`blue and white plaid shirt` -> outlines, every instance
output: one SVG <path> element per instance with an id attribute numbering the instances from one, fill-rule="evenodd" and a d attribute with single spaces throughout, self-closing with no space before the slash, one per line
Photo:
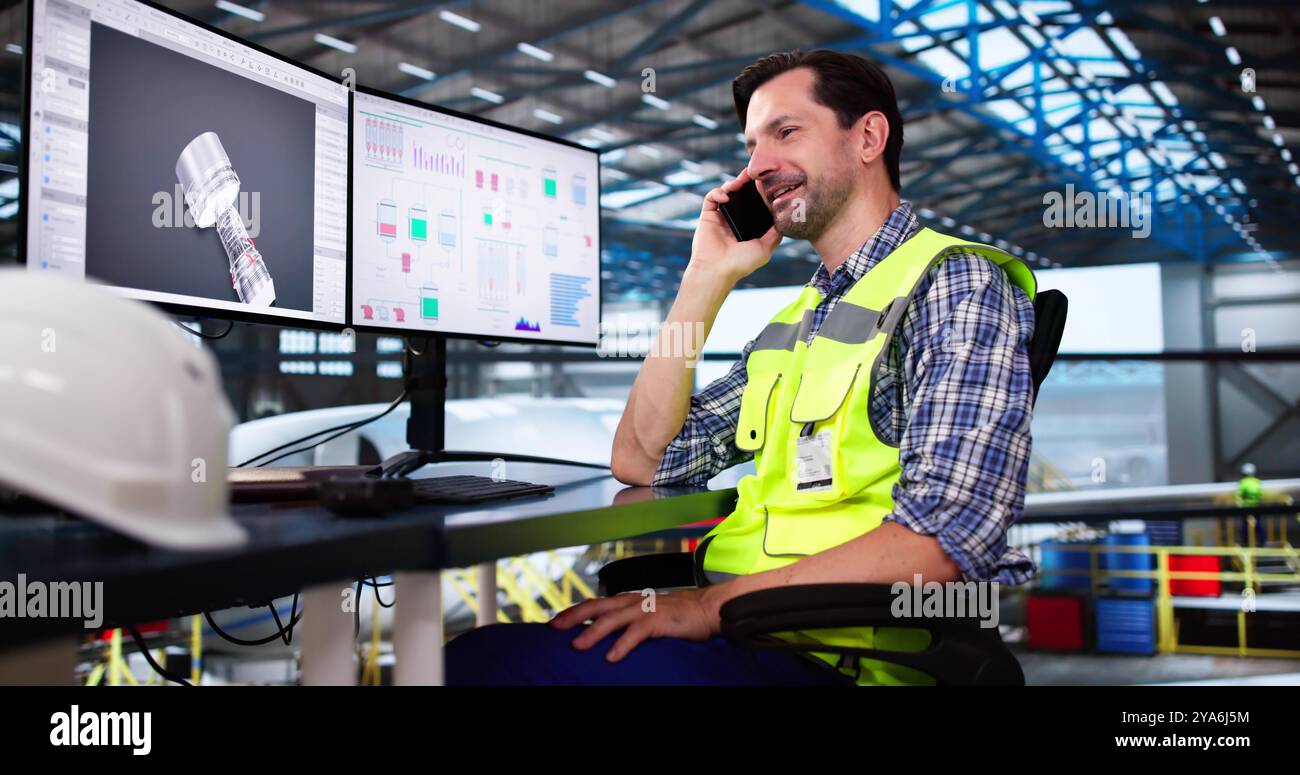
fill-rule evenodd
<path id="1" fill-rule="evenodd" d="M 1032 381 L 1027 348 L 1035 326 L 1032 302 L 993 262 L 972 253 L 954 252 L 924 277 L 900 324 L 875 387 L 870 408 L 876 427 L 890 431 L 890 441 L 899 440 L 901 477 L 893 489 L 894 510 L 884 518 L 935 538 L 967 580 L 1023 584 L 1036 572 L 1031 559 L 1007 545 L 1007 530 L 1022 512 L 1031 445 Z M 751 340 L 729 372 L 693 396 L 687 418 L 679 434 L 670 442 L 651 484 L 704 483 L 725 469 L 754 458 L 734 444 Z M 858 278 L 922 228 L 909 202 L 903 201 L 875 234 L 831 274 L 821 264 L 810 282 L 824 297 L 815 310 L 809 343 L 832 308 Z"/>

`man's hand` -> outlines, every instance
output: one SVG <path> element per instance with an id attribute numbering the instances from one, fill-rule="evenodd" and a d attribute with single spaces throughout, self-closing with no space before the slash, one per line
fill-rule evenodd
<path id="1" fill-rule="evenodd" d="M 594 622 L 572 642 L 575 648 L 586 650 L 616 630 L 626 629 L 606 654 L 607 662 L 618 662 L 640 643 L 648 638 L 673 637 L 697 641 L 706 640 L 720 634 L 720 606 L 714 603 L 714 596 L 706 590 L 694 589 L 645 597 L 636 591 L 586 601 L 566 609 L 551 620 L 550 625 L 557 629 L 566 630 L 589 619 Z"/>
<path id="2" fill-rule="evenodd" d="M 752 180 L 746 168 L 737 177 L 710 191 L 705 196 L 697 229 L 693 238 L 690 265 L 725 278 L 732 284 L 767 264 L 782 237 L 773 225 L 762 237 L 744 242 L 737 241 L 718 206 L 730 200 L 730 195 Z"/>

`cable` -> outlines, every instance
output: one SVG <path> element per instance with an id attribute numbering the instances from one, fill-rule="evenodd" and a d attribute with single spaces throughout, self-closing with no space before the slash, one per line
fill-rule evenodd
<path id="1" fill-rule="evenodd" d="M 258 467 L 265 466 L 291 455 L 306 451 L 367 425 L 380 419 L 388 414 L 399 405 L 406 395 L 405 389 L 394 402 L 380 414 L 365 420 L 358 422 L 331 435 L 300 448 L 286 452 L 276 457 L 258 464 Z"/>
<path id="2" fill-rule="evenodd" d="M 262 453 L 239 464 L 235 467 L 243 467 L 260 458 L 272 454 L 285 448 L 302 442 L 314 437 L 349 427 L 352 423 L 345 423 L 318 431 L 286 443 L 280 446 Z"/>
<path id="3" fill-rule="evenodd" d="M 385 416 L 395 409 L 406 398 L 407 394 L 405 388 L 390 404 L 384 411 L 373 417 L 363 420 L 343 424 L 320 430 L 281 445 L 251 458 L 241 463 L 237 467 L 244 467 L 257 460 L 318 436 L 337 431 L 342 432 L 328 438 L 322 439 L 302 448 L 292 451 L 258 464 L 259 468 L 289 455 L 308 450 L 338 436 L 377 420 Z"/>
<path id="4" fill-rule="evenodd" d="M 135 626 L 128 626 L 124 628 L 129 632 L 141 653 L 156 673 L 165 679 L 184 686 L 193 686 L 188 681 L 172 673 L 159 665 L 147 647 L 141 634 Z"/>
<path id="5" fill-rule="evenodd" d="M 349 428 L 358 424 L 355 422 L 342 424 L 321 430 L 315 432 L 291 441 L 253 457 L 235 467 L 244 467 L 256 460 L 312 438 L 318 436 L 345 428 Z M 399 403 L 406 395 L 405 390 L 393 403 L 394 405 Z M 392 406 L 391 404 L 388 411 L 391 411 Z"/>
<path id="6" fill-rule="evenodd" d="M 285 641 L 287 646 L 292 643 L 293 634 L 295 623 L 294 617 L 297 613 L 298 597 L 299 593 L 295 592 L 291 607 L 291 614 L 287 637 Z"/>
<path id="7" fill-rule="evenodd" d="M 284 640 L 284 630 L 282 629 L 267 637 L 255 640 L 245 640 L 229 635 L 217 625 L 210 612 L 204 612 L 204 616 L 209 626 L 218 636 L 231 643 L 242 646 L 259 646 L 268 644 L 278 639 Z M 291 631 L 301 618 L 302 613 L 300 612 L 292 617 L 289 626 Z"/>
<path id="8" fill-rule="evenodd" d="M 291 606 L 290 626 L 286 630 L 273 603 L 268 605 L 277 626 L 281 632 L 283 642 L 287 646 L 292 644 L 292 639 L 295 619 L 294 618 L 297 612 L 298 598 L 299 594 L 295 592 Z"/>
<path id="9" fill-rule="evenodd" d="M 293 454 L 306 451 L 384 417 L 400 405 L 407 395 L 407 390 L 403 390 L 384 411 L 374 417 L 325 429 L 290 442 L 241 463 L 239 467 L 243 467 L 255 460 L 316 436 L 335 431 L 339 431 L 332 435 L 314 442 L 304 447 L 287 452 L 269 460 L 256 464 L 261 467 Z"/>
<path id="10" fill-rule="evenodd" d="M 405 346 L 408 352 L 416 357 L 423 356 L 428 350 L 428 337 L 423 337 L 424 351 L 416 351 L 411 344 L 411 337 L 405 337 Z"/>
<path id="11" fill-rule="evenodd" d="M 379 590 L 380 586 L 392 586 L 391 581 L 387 584 L 382 585 L 375 583 L 375 579 L 371 577 L 370 585 L 373 589 L 373 593 L 376 601 L 382 608 L 390 609 L 395 605 L 395 601 L 386 604 L 384 603 Z"/>
<path id="12" fill-rule="evenodd" d="M 354 646 L 355 640 L 359 637 L 361 597 L 364 584 L 365 584 L 364 577 L 357 578 L 357 585 L 356 594 L 354 598 Z"/>
<path id="13" fill-rule="evenodd" d="M 184 325 L 180 321 L 172 320 L 176 325 L 187 332 L 195 336 L 203 339 L 212 340 L 220 339 L 230 334 L 234 326 L 234 321 L 230 320 L 226 329 L 218 334 L 208 335 Z"/>

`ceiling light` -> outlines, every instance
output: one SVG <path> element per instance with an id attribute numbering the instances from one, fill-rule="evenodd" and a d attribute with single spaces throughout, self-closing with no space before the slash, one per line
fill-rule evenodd
<path id="1" fill-rule="evenodd" d="M 424 80 L 429 81 L 433 80 L 436 74 L 432 71 L 416 65 L 405 62 L 399 62 L 398 67 L 399 71 Z"/>
<path id="2" fill-rule="evenodd" d="M 519 42 L 516 47 L 518 51 L 526 55 L 544 62 L 551 62 L 554 58 L 554 54 L 548 51 L 524 42 Z"/>
<path id="3" fill-rule="evenodd" d="M 352 54 L 357 51 L 357 45 L 322 33 L 318 33 L 314 35 L 314 41 L 320 44 L 340 51 L 345 53 Z"/>
<path id="4" fill-rule="evenodd" d="M 502 104 L 506 99 L 501 95 L 491 91 L 475 86 L 470 89 L 471 95 L 480 99 L 496 104 Z"/>
<path id="5" fill-rule="evenodd" d="M 477 32 L 482 28 L 478 22 L 447 10 L 443 10 L 439 12 L 439 18 L 448 23 L 471 32 Z"/>
<path id="6" fill-rule="evenodd" d="M 614 88 L 618 82 L 614 78 L 594 70 L 588 69 L 584 71 L 584 77 L 593 82 L 608 88 Z"/>

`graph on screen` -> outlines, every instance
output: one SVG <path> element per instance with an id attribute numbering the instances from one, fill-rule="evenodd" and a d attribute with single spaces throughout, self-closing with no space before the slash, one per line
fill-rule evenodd
<path id="1" fill-rule="evenodd" d="M 594 343 L 598 334 L 599 211 L 594 184 L 598 177 L 597 156 L 584 149 L 359 91 L 354 100 L 354 125 L 365 129 L 354 134 L 353 245 L 353 322 L 363 326 Z"/>

